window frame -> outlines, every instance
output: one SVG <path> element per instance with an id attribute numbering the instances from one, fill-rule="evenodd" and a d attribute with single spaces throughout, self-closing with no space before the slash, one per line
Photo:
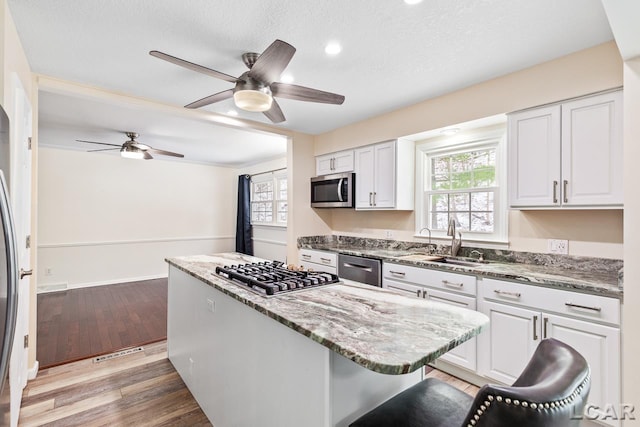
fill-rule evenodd
<path id="1" fill-rule="evenodd" d="M 506 138 L 506 126 L 502 125 L 495 129 L 468 133 L 447 137 L 441 137 L 419 142 L 416 146 L 416 188 L 415 237 L 428 237 L 428 233 L 421 234 L 420 231 L 426 228 L 431 229 L 429 219 L 432 213 L 429 209 L 429 198 L 424 194 L 430 191 L 429 195 L 440 193 L 451 194 L 457 192 L 435 191 L 431 191 L 431 158 L 436 156 L 451 155 L 458 153 L 485 149 L 495 147 L 496 153 L 496 185 L 487 189 L 494 189 L 494 229 L 493 233 L 461 231 L 463 241 L 483 242 L 493 244 L 497 247 L 506 247 L 508 243 L 508 222 L 507 187 Z M 446 230 L 430 230 L 433 241 L 444 240 L 451 240 L 451 237 L 446 235 Z M 469 193 L 474 191 L 470 190 L 462 193 Z"/>
<path id="2" fill-rule="evenodd" d="M 268 172 L 261 174 L 256 174 L 251 177 L 251 201 L 250 205 L 251 211 L 250 215 L 251 221 L 251 225 L 258 226 L 287 227 L 288 217 L 288 190 L 287 171 L 285 170 L 274 172 Z M 259 202 L 271 202 L 272 206 L 271 215 L 272 213 L 272 221 L 268 222 L 264 221 L 253 221 L 253 204 L 258 202 L 254 198 L 256 185 L 265 182 L 271 182 L 273 191 L 273 195 L 272 199 L 261 201 Z M 283 202 L 287 203 L 287 222 L 278 221 L 278 204 Z M 280 190 L 280 183 L 283 179 L 287 184 L 287 198 L 283 199 L 279 198 Z"/>

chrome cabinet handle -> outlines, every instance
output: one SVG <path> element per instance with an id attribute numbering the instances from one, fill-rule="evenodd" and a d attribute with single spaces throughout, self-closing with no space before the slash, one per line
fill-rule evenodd
<path id="1" fill-rule="evenodd" d="M 568 184 L 568 180 L 564 180 L 563 183 L 563 201 L 566 203 L 568 203 L 567 188 Z"/>
<path id="2" fill-rule="evenodd" d="M 420 298 L 420 294 L 421 290 L 416 290 L 416 295 L 419 299 Z"/>
<path id="3" fill-rule="evenodd" d="M 536 315 L 537 316 L 533 316 L 533 340 L 536 341 L 538 340 L 537 331 L 537 322 L 538 316 Z"/>
<path id="4" fill-rule="evenodd" d="M 565 305 L 568 307 L 578 308 L 582 309 L 593 310 L 591 311 L 601 312 L 601 307 L 595 307 L 587 306 L 576 304 L 570 302 L 566 302 Z"/>
<path id="5" fill-rule="evenodd" d="M 376 197 L 377 193 L 375 192 L 373 192 L 373 206 L 376 206 Z"/>
<path id="6" fill-rule="evenodd" d="M 372 198 L 373 194 L 371 191 L 369 194 L 369 205 L 372 206 L 373 206 Z"/>
<path id="7" fill-rule="evenodd" d="M 311 257 L 310 255 L 306 254 L 302 254 L 301 256 L 306 259 L 310 259 Z"/>
<path id="8" fill-rule="evenodd" d="M 442 283 L 446 286 L 461 288 L 464 286 L 464 283 L 459 283 L 451 282 L 447 280 L 442 280 Z"/>
<path id="9" fill-rule="evenodd" d="M 558 203 L 557 192 L 558 185 L 558 181 L 553 180 L 553 203 Z"/>
<path id="10" fill-rule="evenodd" d="M 499 290 L 495 289 L 497 290 L 494 290 L 495 293 L 502 296 L 510 296 L 518 298 L 522 297 L 520 293 L 503 291 Z"/>
<path id="11" fill-rule="evenodd" d="M 33 274 L 33 270 L 32 269 L 28 270 L 23 270 L 21 267 L 19 274 L 20 279 L 22 279 L 27 276 L 31 276 Z"/>
<path id="12" fill-rule="evenodd" d="M 547 338 L 547 332 L 548 320 L 550 320 L 546 317 L 545 316 L 543 323 L 543 338 Z"/>
<path id="13" fill-rule="evenodd" d="M 405 276 L 406 273 L 402 272 L 394 271 L 390 270 L 389 272 L 392 274 L 401 275 L 401 276 Z"/>
<path id="14" fill-rule="evenodd" d="M 324 262 L 331 262 L 331 259 L 327 258 L 322 258 L 321 256 L 320 260 Z"/>
<path id="15" fill-rule="evenodd" d="M 330 168 L 331 170 L 335 170 L 335 158 L 331 158 L 330 161 Z"/>

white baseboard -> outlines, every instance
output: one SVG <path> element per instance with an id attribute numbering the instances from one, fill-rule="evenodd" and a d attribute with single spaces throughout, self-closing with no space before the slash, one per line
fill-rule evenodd
<path id="1" fill-rule="evenodd" d="M 36 360 L 34 364 L 27 372 L 27 380 L 31 380 L 35 379 L 39 370 L 39 361 Z"/>
<path id="2" fill-rule="evenodd" d="M 42 284 L 37 286 L 37 294 L 44 293 L 68 290 L 107 285 L 123 283 L 140 281 L 167 278 L 167 274 L 160 274 L 156 275 L 126 278 L 118 278 L 109 280 L 92 282 L 78 283 L 70 284 L 66 283 L 50 284 Z"/>

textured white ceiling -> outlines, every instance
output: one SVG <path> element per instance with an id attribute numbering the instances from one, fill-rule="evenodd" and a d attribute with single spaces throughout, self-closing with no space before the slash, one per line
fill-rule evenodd
<path id="1" fill-rule="evenodd" d="M 298 84 L 345 95 L 347 100 L 341 106 L 279 100 L 287 120 L 281 127 L 313 134 L 321 133 L 604 42 L 613 38 L 600 0 L 426 0 L 412 7 L 401 0 L 218 0 L 99 0 L 9 0 L 10 8 L 33 71 L 47 75 L 180 106 L 231 87 L 230 83 L 184 69 L 150 56 L 149 50 L 159 50 L 237 77 L 246 70 L 239 56 L 246 51 L 261 52 L 278 37 L 298 48 L 287 70 Z M 344 50 L 336 57 L 327 57 L 323 47 L 330 40 L 339 40 Z M 225 114 L 233 106 L 232 99 L 204 108 Z M 261 113 L 240 112 L 240 117 L 270 123 Z"/>

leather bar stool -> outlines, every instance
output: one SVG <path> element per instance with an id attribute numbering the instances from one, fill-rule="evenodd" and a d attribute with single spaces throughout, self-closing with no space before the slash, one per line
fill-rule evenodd
<path id="1" fill-rule="evenodd" d="M 474 398 L 439 380 L 432 378 L 427 379 L 402 392 L 356 420 L 350 427 L 484 427 L 555 427 L 578 426 L 590 388 L 589 368 L 585 359 L 573 348 L 555 339 L 545 339 L 539 345 L 525 369 L 512 386 L 484 385 Z"/>

